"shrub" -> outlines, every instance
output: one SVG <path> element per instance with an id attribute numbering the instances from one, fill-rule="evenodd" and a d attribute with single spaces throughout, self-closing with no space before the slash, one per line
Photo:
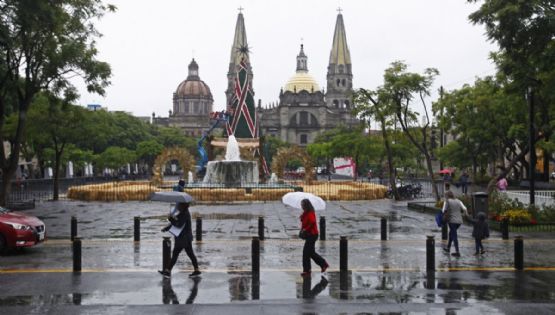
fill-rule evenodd
<path id="1" fill-rule="evenodd" d="M 504 212 L 502 216 L 503 218 L 507 218 L 508 219 L 510 224 L 522 224 L 531 223 L 532 217 L 531 213 L 526 210 L 522 209 L 512 209 Z"/>
<path id="2" fill-rule="evenodd" d="M 551 205 L 549 206 L 544 206 L 542 210 L 538 211 L 537 218 L 539 221 L 544 222 L 555 222 L 555 205 Z"/>

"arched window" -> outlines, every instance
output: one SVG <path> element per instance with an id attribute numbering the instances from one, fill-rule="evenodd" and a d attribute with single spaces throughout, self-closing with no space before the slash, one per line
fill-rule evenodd
<path id="1" fill-rule="evenodd" d="M 336 82 L 337 87 L 339 87 L 341 82 L 340 78 L 339 80 L 338 78 Z"/>
<path id="2" fill-rule="evenodd" d="M 342 79 L 342 86 L 345 87 L 346 85 L 346 80 L 344 79 Z"/>
<path id="3" fill-rule="evenodd" d="M 346 108 L 350 108 L 350 104 L 349 100 L 345 100 L 345 106 Z"/>
<path id="4" fill-rule="evenodd" d="M 339 108 L 339 101 L 337 100 L 333 100 L 333 104 L 335 108 Z"/>

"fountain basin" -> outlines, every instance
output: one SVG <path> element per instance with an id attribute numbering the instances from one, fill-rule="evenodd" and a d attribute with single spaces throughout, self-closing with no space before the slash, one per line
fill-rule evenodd
<path id="1" fill-rule="evenodd" d="M 239 187 L 259 182 L 259 175 L 257 162 L 253 161 L 209 161 L 206 170 L 206 174 L 203 180 L 203 184 L 221 184 L 227 187 Z"/>

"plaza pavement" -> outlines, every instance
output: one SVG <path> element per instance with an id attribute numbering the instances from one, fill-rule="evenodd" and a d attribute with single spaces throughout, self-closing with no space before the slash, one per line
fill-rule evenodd
<path id="1" fill-rule="evenodd" d="M 496 231 L 485 243 L 487 254 L 475 258 L 470 225 L 459 228 L 462 258 L 454 258 L 443 253 L 440 231 L 435 225 L 433 215 L 407 210 L 406 203 L 380 200 L 353 202 L 330 202 L 326 211 L 316 213 L 327 217 L 327 240 L 318 242 L 315 249 L 329 261 L 331 267 L 323 278 L 315 264 L 311 278 L 301 279 L 302 241 L 297 239 L 299 211 L 283 207 L 280 202 L 221 205 L 196 205 L 190 209 L 203 216 L 203 241 L 193 243 L 203 274 L 199 282 L 188 278 L 191 267 L 185 253 L 178 261 L 171 281 L 164 281 L 156 272 L 161 266 L 163 216 L 169 211 L 169 204 L 148 202 L 105 203 L 65 201 L 41 203 L 27 213 L 41 217 L 46 223 L 49 240 L 40 246 L 0 257 L 0 314 L 30 313 L 43 314 L 109 314 L 126 313 L 141 314 L 214 313 L 269 314 L 314 313 L 322 314 L 389 313 L 487 313 L 496 314 L 530 312 L 542 314 L 554 313 L 555 245 L 551 234 L 524 234 L 524 271 L 513 271 L 513 240 L 504 241 Z M 251 237 L 258 234 L 258 216 L 265 217 L 265 241 L 261 242 L 260 282 L 250 276 Z M 71 215 L 77 216 L 79 223 L 78 234 L 83 238 L 82 273 L 72 273 L 72 252 L 69 237 Z M 425 235 L 436 235 L 436 273 L 426 273 Z M 349 240 L 349 274 L 339 273 L 339 236 L 346 236 Z M 133 216 L 141 216 L 141 242 L 133 242 Z M 380 220 L 383 215 L 388 218 L 388 241 L 380 241 Z M 164 305 L 194 303 L 187 306 Z"/>

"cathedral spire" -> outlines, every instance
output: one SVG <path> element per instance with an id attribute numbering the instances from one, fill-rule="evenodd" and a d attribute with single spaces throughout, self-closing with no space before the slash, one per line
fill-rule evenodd
<path id="1" fill-rule="evenodd" d="M 341 9 L 338 9 L 338 14 L 337 16 L 329 62 L 327 76 L 327 83 L 326 102 L 328 107 L 344 109 L 351 109 L 351 98 L 353 89 L 352 80 L 352 68 L 351 59 L 346 37 L 346 33 Z"/>
<path id="2" fill-rule="evenodd" d="M 237 68 L 241 61 L 245 61 L 249 78 L 250 84 L 252 84 L 253 75 L 249 57 L 249 48 L 247 40 L 246 30 L 244 21 L 244 17 L 242 12 L 243 8 L 238 8 L 239 12 L 235 28 L 235 32 L 231 50 L 230 62 L 227 75 L 228 79 L 228 86 L 225 92 L 226 96 L 227 106 L 230 106 L 235 90 L 235 86 L 234 84 L 237 72 Z"/>
<path id="3" fill-rule="evenodd" d="M 345 28 L 342 15 L 340 9 L 337 17 L 334 34 L 331 53 L 329 63 L 337 65 L 342 64 L 344 65 L 351 64 L 351 61 L 349 49 L 347 43 Z"/>

